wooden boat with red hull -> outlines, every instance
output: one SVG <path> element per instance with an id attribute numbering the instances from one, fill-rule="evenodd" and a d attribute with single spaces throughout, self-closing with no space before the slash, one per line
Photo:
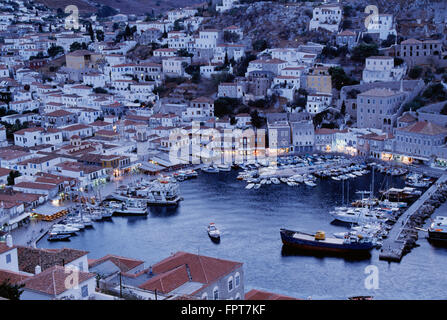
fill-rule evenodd
<path id="1" fill-rule="evenodd" d="M 335 253 L 348 254 L 360 254 L 367 253 L 375 247 L 375 243 L 369 238 L 351 234 L 342 239 L 336 238 L 327 238 L 322 230 L 314 234 L 310 234 L 298 231 L 294 231 L 285 229 L 280 229 L 280 233 L 282 241 L 285 246 L 288 246 L 303 250 L 311 251 Z"/>

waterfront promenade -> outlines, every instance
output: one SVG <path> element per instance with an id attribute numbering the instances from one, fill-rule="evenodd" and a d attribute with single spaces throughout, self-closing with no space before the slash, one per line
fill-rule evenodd
<path id="1" fill-rule="evenodd" d="M 405 240 L 401 239 L 401 232 L 407 228 L 407 224 L 411 216 L 416 213 L 427 200 L 438 191 L 438 186 L 443 183 L 447 182 L 447 174 L 443 174 L 431 187 L 402 214 L 389 232 L 387 240 L 383 242 L 382 250 L 379 256 L 379 258 L 383 260 L 394 261 L 399 262 L 402 258 L 404 253 L 405 245 Z"/>

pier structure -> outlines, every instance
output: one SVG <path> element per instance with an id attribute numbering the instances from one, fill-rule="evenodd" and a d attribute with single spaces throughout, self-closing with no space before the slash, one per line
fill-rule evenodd
<path id="1" fill-rule="evenodd" d="M 428 189 L 401 215 L 388 234 L 388 238 L 384 241 L 379 258 L 381 260 L 385 260 L 389 261 L 400 262 L 407 249 L 407 242 L 409 239 L 405 233 L 406 231 L 415 229 L 409 226 L 410 218 L 418 212 L 425 203 L 429 200 L 437 193 L 440 186 L 447 181 L 447 174 L 444 174 Z"/>

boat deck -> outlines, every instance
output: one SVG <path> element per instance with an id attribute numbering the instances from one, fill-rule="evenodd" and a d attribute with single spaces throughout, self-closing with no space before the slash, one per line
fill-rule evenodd
<path id="1" fill-rule="evenodd" d="M 325 240 L 318 240 L 318 242 L 330 244 L 341 245 L 345 242 L 344 241 L 343 239 L 333 238 L 325 238 Z M 295 233 L 293 236 L 293 238 L 307 241 L 315 241 L 315 237 L 314 236 L 300 233 Z"/>

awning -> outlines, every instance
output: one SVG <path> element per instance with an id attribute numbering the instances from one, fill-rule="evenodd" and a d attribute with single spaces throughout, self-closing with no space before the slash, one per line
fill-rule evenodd
<path id="1" fill-rule="evenodd" d="M 29 217 L 30 217 L 30 213 L 28 212 L 24 213 L 22 213 L 22 214 L 9 220 L 8 224 L 11 225 L 13 225 Z"/>

